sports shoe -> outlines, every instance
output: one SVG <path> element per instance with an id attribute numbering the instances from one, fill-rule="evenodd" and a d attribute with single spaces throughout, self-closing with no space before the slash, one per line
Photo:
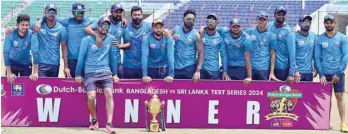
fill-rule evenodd
<path id="1" fill-rule="evenodd" d="M 113 129 L 115 128 L 110 124 L 112 123 L 107 123 L 105 129 L 105 131 L 109 134 L 116 134 L 116 133 Z"/>
<path id="2" fill-rule="evenodd" d="M 346 125 L 345 124 L 341 124 L 340 127 L 340 131 L 344 133 L 348 133 L 348 129 Z"/>
<path id="3" fill-rule="evenodd" d="M 96 119 L 92 119 L 91 125 L 89 127 L 90 130 L 95 130 L 99 128 L 99 125 L 97 120 Z"/>

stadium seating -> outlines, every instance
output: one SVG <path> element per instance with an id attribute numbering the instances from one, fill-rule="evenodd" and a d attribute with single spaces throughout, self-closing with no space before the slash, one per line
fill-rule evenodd
<path id="1" fill-rule="evenodd" d="M 14 8 L 20 3 L 22 3 L 22 1 L 1 1 L 1 18 L 2 18 L 10 13 L 13 9 Z"/>

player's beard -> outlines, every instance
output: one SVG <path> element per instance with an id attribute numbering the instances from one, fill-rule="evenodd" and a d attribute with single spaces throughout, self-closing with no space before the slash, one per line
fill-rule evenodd
<path id="1" fill-rule="evenodd" d="M 107 35 L 108 31 L 109 30 L 105 30 L 103 29 L 99 32 L 101 35 L 105 35 L 103 36 Z"/>
<path id="2" fill-rule="evenodd" d="M 26 34 L 28 30 L 29 29 L 21 28 L 23 29 L 19 29 L 19 32 L 25 35 L 26 35 Z"/>
<path id="3" fill-rule="evenodd" d="M 118 22 L 122 20 L 122 17 L 118 15 L 112 17 L 113 21 Z"/>
<path id="4" fill-rule="evenodd" d="M 159 31 L 154 33 L 156 34 L 154 35 L 159 36 L 163 36 L 163 32 Z"/>
<path id="5" fill-rule="evenodd" d="M 310 30 L 310 26 L 301 26 L 301 30 L 307 32 Z"/>
<path id="6" fill-rule="evenodd" d="M 191 23 L 184 23 L 185 28 L 189 29 L 189 30 L 193 29 L 193 25 L 195 24 Z"/>
<path id="7" fill-rule="evenodd" d="M 279 18 L 275 20 L 279 23 L 284 23 L 285 19 L 286 18 Z"/>
<path id="8" fill-rule="evenodd" d="M 142 19 L 138 18 L 133 19 L 132 17 L 132 22 L 137 25 L 140 25 L 142 21 Z"/>
<path id="9" fill-rule="evenodd" d="M 208 30 L 215 30 L 216 28 L 216 26 L 214 26 L 211 24 L 210 24 L 207 26 Z"/>
<path id="10" fill-rule="evenodd" d="M 327 26 L 325 27 L 326 31 L 330 32 L 334 30 L 335 29 L 331 26 Z"/>

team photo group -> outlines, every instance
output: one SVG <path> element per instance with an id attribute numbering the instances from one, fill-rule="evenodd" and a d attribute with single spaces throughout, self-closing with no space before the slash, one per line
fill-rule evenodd
<path id="1" fill-rule="evenodd" d="M 253 16 L 255 27 L 247 28 L 242 26 L 240 18 L 230 18 L 229 27 L 219 26 L 220 17 L 214 13 L 204 16 L 206 25 L 198 29 L 194 28 L 198 13 L 194 10 L 190 9 L 185 10 L 181 18 L 183 23 L 171 29 L 165 28 L 166 22 L 161 19 L 154 19 L 152 23 L 144 22 L 142 7 L 134 6 L 130 9 L 131 21 L 125 20 L 125 10 L 119 2 L 112 5 L 108 14 L 103 15 L 99 18 L 85 18 L 86 8 L 83 3 L 74 3 L 72 7 L 72 18 L 59 17 L 58 8 L 53 4 L 45 5 L 43 18 L 32 18 L 25 14 L 20 14 L 16 19 L 16 28 L 7 28 L 4 42 L 3 55 L 6 71 L 7 83 L 14 83 L 17 77 L 27 77 L 34 82 L 43 77 L 58 77 L 60 71 L 64 73 L 65 78 L 74 78 L 76 83 L 82 84 L 87 94 L 88 101 L 87 103 L 92 119 L 89 129 L 94 130 L 98 128 L 99 124 L 97 119 L 95 99 L 97 86 L 101 87 L 106 100 L 106 112 L 107 120 L 105 129 L 109 133 L 116 133 L 112 124 L 114 106 L 112 89 L 114 85 L 122 79 L 142 79 L 143 82 L 148 83 L 155 79 L 160 79 L 170 83 L 178 79 L 187 79 L 197 82 L 204 79 L 217 80 L 241 80 L 246 86 L 255 80 L 270 81 L 283 81 L 289 84 L 301 82 L 313 82 L 314 77 L 318 77 L 322 85 L 332 84 L 341 121 L 340 129 L 343 132 L 348 133 L 348 129 L 345 124 L 345 106 L 343 97 L 345 82 L 345 73 L 348 57 L 348 40 L 347 36 L 335 30 L 336 24 L 336 15 L 327 14 L 322 22 L 326 31 L 318 35 L 310 31 L 313 18 L 309 15 L 302 15 L 298 19 L 299 30 L 295 31 L 286 22 L 288 12 L 284 6 L 277 7 L 271 12 L 262 11 Z M 274 20 L 270 20 L 273 15 Z M 62 65 L 63 70 L 59 70 Z"/>

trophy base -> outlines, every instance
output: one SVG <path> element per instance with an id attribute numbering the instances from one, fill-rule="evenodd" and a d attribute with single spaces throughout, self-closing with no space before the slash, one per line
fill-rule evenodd
<path id="1" fill-rule="evenodd" d="M 151 132 L 160 132 L 159 125 L 159 123 L 154 123 L 150 122 L 149 128 L 148 131 Z"/>

